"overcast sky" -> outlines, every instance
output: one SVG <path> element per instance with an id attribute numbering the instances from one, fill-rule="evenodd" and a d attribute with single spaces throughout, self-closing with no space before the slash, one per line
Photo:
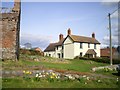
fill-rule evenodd
<path id="1" fill-rule="evenodd" d="M 32 44 L 33 47 L 39 47 L 43 50 L 47 47 L 49 43 L 57 42 L 59 39 L 59 34 L 62 33 L 66 38 L 68 28 L 70 28 L 72 30 L 72 34 L 77 35 L 86 36 L 91 37 L 91 34 L 94 32 L 96 36 L 96 39 L 101 43 L 101 47 L 102 47 L 106 46 L 109 38 L 109 30 L 107 29 L 108 25 L 108 16 L 107 18 L 108 13 L 111 13 L 118 8 L 117 4 L 116 3 L 104 2 L 22 2 L 21 5 L 21 20 L 20 35 L 20 39 L 21 45 L 22 45 L 28 42 Z M 116 11 L 113 15 L 112 13 L 112 31 L 114 36 L 118 26 L 116 16 L 117 18 L 117 13 Z M 117 43 L 117 38 L 115 37 L 113 37 L 114 41 L 116 41 L 112 43 Z M 7 4 L 2 4 L 5 5 Z"/>

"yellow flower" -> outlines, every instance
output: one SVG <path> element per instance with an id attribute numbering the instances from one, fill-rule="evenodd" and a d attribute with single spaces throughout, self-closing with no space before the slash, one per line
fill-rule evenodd
<path id="1" fill-rule="evenodd" d="M 45 74 L 50 75 L 48 73 Z"/>
<path id="2" fill-rule="evenodd" d="M 29 74 L 29 71 L 27 71 L 26 74 Z"/>
<path id="3" fill-rule="evenodd" d="M 29 72 L 29 74 L 32 74 L 32 72 Z"/>
<path id="4" fill-rule="evenodd" d="M 25 70 L 22 72 L 25 73 Z"/>
<path id="5" fill-rule="evenodd" d="M 56 73 L 52 73 L 53 77 L 55 74 Z"/>
<path id="6" fill-rule="evenodd" d="M 52 76 L 50 76 L 50 78 L 55 78 Z"/>

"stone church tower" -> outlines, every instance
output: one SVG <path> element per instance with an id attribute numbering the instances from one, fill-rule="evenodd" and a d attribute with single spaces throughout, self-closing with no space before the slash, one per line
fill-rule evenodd
<path id="1" fill-rule="evenodd" d="M 20 21 L 21 5 L 20 0 L 14 0 L 14 6 L 13 8 L 5 7 L 1 7 L 0 16 L 0 59 L 5 60 L 9 59 L 12 60 L 19 60 L 19 39 L 20 25 Z"/>

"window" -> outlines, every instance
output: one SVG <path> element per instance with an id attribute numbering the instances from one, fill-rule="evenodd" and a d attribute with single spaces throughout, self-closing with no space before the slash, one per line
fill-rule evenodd
<path id="1" fill-rule="evenodd" d="M 64 49 L 63 45 L 62 48 L 63 49 Z"/>
<path id="2" fill-rule="evenodd" d="M 62 52 L 62 57 L 63 59 L 64 55 Z"/>
<path id="3" fill-rule="evenodd" d="M 94 49 L 96 49 L 96 44 L 94 44 Z"/>
<path id="4" fill-rule="evenodd" d="M 80 43 L 80 48 L 83 48 L 83 45 L 82 47 L 83 43 Z"/>
<path id="5" fill-rule="evenodd" d="M 57 45 L 57 49 L 58 51 L 58 47 Z"/>
<path id="6" fill-rule="evenodd" d="M 90 48 L 90 43 L 88 43 L 88 48 Z"/>
<path id="7" fill-rule="evenodd" d="M 82 57 L 82 52 L 80 52 L 80 57 Z"/>
<path id="8" fill-rule="evenodd" d="M 58 53 L 58 58 L 60 58 L 60 53 Z"/>

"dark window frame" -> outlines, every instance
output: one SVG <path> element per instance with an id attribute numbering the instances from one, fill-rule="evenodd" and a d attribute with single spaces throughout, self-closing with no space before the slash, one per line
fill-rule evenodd
<path id="1" fill-rule="evenodd" d="M 82 57 L 83 53 L 81 51 L 80 53 L 80 57 Z"/>
<path id="2" fill-rule="evenodd" d="M 90 48 L 90 43 L 88 43 L 88 48 Z"/>
<path id="3" fill-rule="evenodd" d="M 96 49 L 96 44 L 94 44 L 94 49 Z"/>
<path id="4" fill-rule="evenodd" d="M 83 43 L 80 43 L 80 49 L 84 48 L 83 47 Z"/>

